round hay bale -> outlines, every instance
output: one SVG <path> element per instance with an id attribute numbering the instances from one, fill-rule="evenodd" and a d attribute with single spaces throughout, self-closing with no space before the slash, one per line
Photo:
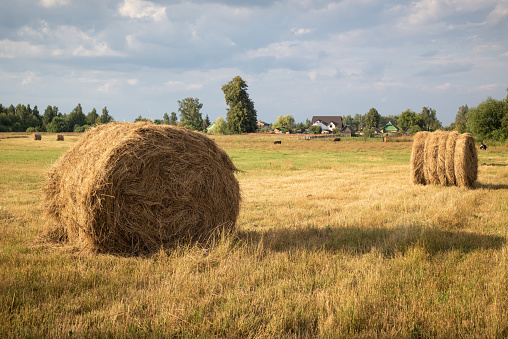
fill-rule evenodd
<path id="1" fill-rule="evenodd" d="M 424 166 L 424 175 L 426 184 L 433 184 L 435 185 L 440 184 L 439 176 L 437 171 L 438 167 L 438 159 L 439 141 L 441 137 L 441 131 L 435 131 L 427 136 L 425 143 L 424 151 L 425 155 Z"/>
<path id="2" fill-rule="evenodd" d="M 217 146 L 215 142 L 202 134 L 177 127 L 144 123 L 109 123 L 88 130 L 76 144 L 50 168 L 44 190 L 44 209 L 47 216 L 58 227 L 50 232 L 55 237 L 63 239 L 84 251 L 104 253 L 131 254 L 153 253 L 164 247 L 191 240 L 206 240 L 217 233 L 234 230 L 239 212 L 240 198 L 239 184 L 234 175 L 236 168 L 226 153 Z"/>
<path id="3" fill-rule="evenodd" d="M 425 143 L 427 136 L 431 133 L 426 131 L 422 131 L 415 134 L 413 141 L 412 151 L 411 155 L 410 166 L 411 166 L 410 173 L 411 182 L 414 184 L 426 184 L 425 179 L 424 172 L 425 152 L 424 154 L 425 147 Z"/>
<path id="4" fill-rule="evenodd" d="M 446 144 L 445 165 L 445 170 L 447 181 L 449 185 L 456 185 L 454 160 L 455 156 L 455 148 L 456 140 L 460 134 L 456 131 L 454 131 L 449 133 Z"/>
<path id="5" fill-rule="evenodd" d="M 58 141 L 64 141 L 64 136 L 60 134 L 57 134 L 56 139 Z"/>
<path id="6" fill-rule="evenodd" d="M 456 141 L 455 148 L 454 162 L 456 185 L 462 187 L 473 187 L 473 186 L 477 179 L 478 167 L 478 163 L 477 152 L 474 139 L 472 135 L 468 133 L 465 133 L 458 136 Z"/>
<path id="7" fill-rule="evenodd" d="M 32 135 L 33 140 L 42 140 L 42 138 L 41 134 L 35 133 Z"/>

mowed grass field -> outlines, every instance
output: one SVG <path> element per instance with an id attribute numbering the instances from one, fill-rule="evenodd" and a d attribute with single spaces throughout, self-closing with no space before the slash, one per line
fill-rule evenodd
<path id="1" fill-rule="evenodd" d="M 383 143 L 378 140 L 347 139 L 335 144 L 329 140 L 298 141 L 295 136 L 242 135 L 213 137 L 242 172 L 237 174 L 243 197 L 237 231 L 232 235 L 211 241 L 208 245 L 185 245 L 160 252 L 150 257 L 121 257 L 109 255 L 84 255 L 71 248 L 41 242 L 38 235 L 46 228 L 41 205 L 45 172 L 80 136 L 66 134 L 64 142 L 57 142 L 55 134 L 43 134 L 42 141 L 0 135 L 0 338 L 37 337 L 294 337 L 475 337 L 508 338 L 508 146 L 498 146 L 479 153 L 478 185 L 475 189 L 435 186 L 413 186 L 409 181 L 410 142 Z M 273 140 L 282 140 L 282 145 L 274 145 Z"/>

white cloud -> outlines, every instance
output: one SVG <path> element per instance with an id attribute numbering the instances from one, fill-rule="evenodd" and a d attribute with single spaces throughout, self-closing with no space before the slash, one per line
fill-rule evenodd
<path id="1" fill-rule="evenodd" d="M 294 28 L 290 30 L 297 36 L 300 35 L 305 35 L 310 33 L 313 31 L 310 29 L 304 28 L 300 28 L 298 29 Z"/>
<path id="2" fill-rule="evenodd" d="M 34 72 L 26 72 L 23 77 L 22 81 L 21 82 L 22 86 L 28 85 L 33 83 L 36 82 L 40 82 L 41 80 L 41 78 Z"/>
<path id="3" fill-rule="evenodd" d="M 137 0 L 124 0 L 123 4 L 119 8 L 119 12 L 122 16 L 139 19 L 142 18 L 149 18 L 157 22 L 162 21 L 166 19 L 166 7 L 158 5 L 154 3 L 149 1 Z"/>
<path id="4" fill-rule="evenodd" d="M 164 84 L 166 85 L 173 88 L 179 89 L 190 90 L 194 90 L 203 88 L 203 84 L 201 83 L 185 83 L 181 81 L 169 81 Z"/>
<path id="5" fill-rule="evenodd" d="M 70 0 L 40 0 L 40 4 L 44 7 L 48 8 L 58 6 L 64 6 L 69 4 L 70 2 Z"/>
<path id="6" fill-rule="evenodd" d="M 127 79 L 127 81 L 126 79 L 127 83 L 133 86 L 139 83 L 139 79 Z"/>

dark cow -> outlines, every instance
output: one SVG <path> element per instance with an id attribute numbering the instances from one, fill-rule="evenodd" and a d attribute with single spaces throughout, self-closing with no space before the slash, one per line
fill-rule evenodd
<path id="1" fill-rule="evenodd" d="M 486 150 L 487 148 L 488 147 L 484 144 L 481 144 L 480 146 L 480 150 Z"/>
<path id="2" fill-rule="evenodd" d="M 281 141 L 274 141 L 274 144 L 281 144 Z"/>
<path id="3" fill-rule="evenodd" d="M 342 140 L 340 138 L 336 138 L 332 141 L 335 142 L 339 142 Z"/>

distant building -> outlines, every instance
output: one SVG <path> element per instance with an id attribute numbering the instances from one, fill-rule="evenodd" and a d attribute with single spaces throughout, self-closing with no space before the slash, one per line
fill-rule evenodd
<path id="1" fill-rule="evenodd" d="M 261 121 L 258 121 L 257 124 L 257 129 L 260 130 L 264 128 L 270 128 L 271 126 L 271 124 Z"/>
<path id="2" fill-rule="evenodd" d="M 354 133 L 355 135 L 355 131 L 352 126 L 348 125 L 347 125 L 342 129 L 341 134 L 343 136 L 351 137 Z"/>
<path id="3" fill-rule="evenodd" d="M 336 128 L 340 130 L 342 130 L 343 125 L 342 118 L 341 116 L 313 116 L 311 123 L 311 126 L 317 125 L 321 127 L 323 131 L 331 131 Z M 324 125 L 325 127 L 322 126 Z"/>
<path id="4" fill-rule="evenodd" d="M 399 129 L 389 121 L 385 126 L 381 128 L 381 129 L 383 133 L 397 133 Z"/>

